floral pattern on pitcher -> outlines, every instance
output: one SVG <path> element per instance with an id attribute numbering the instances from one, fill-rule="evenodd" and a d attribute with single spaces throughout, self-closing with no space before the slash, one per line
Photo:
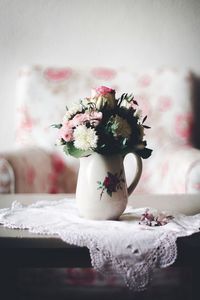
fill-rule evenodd
<path id="1" fill-rule="evenodd" d="M 97 182 L 98 186 L 99 184 L 98 189 L 101 189 L 100 200 L 101 200 L 104 193 L 106 191 L 109 196 L 112 197 L 112 193 L 115 192 L 119 191 L 117 190 L 122 190 L 122 185 L 120 184 L 125 182 L 125 181 L 123 177 L 123 171 L 121 170 L 119 174 L 119 176 L 117 173 L 113 174 L 111 172 L 107 172 L 107 176 L 105 178 L 103 182 L 99 181 Z"/>

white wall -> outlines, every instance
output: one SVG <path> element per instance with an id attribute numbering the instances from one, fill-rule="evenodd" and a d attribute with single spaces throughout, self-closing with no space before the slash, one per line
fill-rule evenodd
<path id="1" fill-rule="evenodd" d="M 15 80 L 18 68 L 22 65 L 27 64 L 75 65 L 108 66 L 130 66 L 136 69 L 141 69 L 167 65 L 183 68 L 188 67 L 200 72 L 200 0 L 195 0 L 0 0 L 0 150 L 12 149 L 13 139 L 13 120 L 14 112 L 13 105 L 15 97 Z"/>

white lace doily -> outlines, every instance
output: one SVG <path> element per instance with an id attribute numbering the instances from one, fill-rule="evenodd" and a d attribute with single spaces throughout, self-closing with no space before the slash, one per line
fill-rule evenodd
<path id="1" fill-rule="evenodd" d="M 129 287 L 137 291 L 142 290 L 146 287 L 149 282 L 153 270 L 157 267 L 166 267 L 170 265 L 175 261 L 177 254 L 176 241 L 177 237 L 190 235 L 195 232 L 199 231 L 200 223 L 200 214 L 193 216 L 176 215 L 168 224 L 158 227 L 151 227 L 144 225 L 139 225 L 139 218 L 146 208 L 134 209 L 128 207 L 124 214 L 121 216 L 120 221 L 98 221 L 86 220 L 79 217 L 74 199 L 64 199 L 56 201 L 40 201 L 28 206 L 23 206 L 18 202 L 14 202 L 11 208 L 0 209 L 0 223 L 9 228 L 29 229 L 29 231 L 34 233 L 56 235 L 69 244 L 88 247 L 90 253 L 92 265 L 95 269 L 101 272 L 116 272 L 122 276 Z"/>

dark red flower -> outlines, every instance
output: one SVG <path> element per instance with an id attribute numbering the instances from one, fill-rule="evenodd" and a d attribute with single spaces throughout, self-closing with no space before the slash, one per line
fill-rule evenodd
<path id="1" fill-rule="evenodd" d="M 107 188 L 110 186 L 111 182 L 110 177 L 106 177 L 104 180 L 103 185 Z"/>

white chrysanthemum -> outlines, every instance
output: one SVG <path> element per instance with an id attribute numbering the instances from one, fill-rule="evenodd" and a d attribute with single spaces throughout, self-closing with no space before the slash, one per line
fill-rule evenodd
<path id="1" fill-rule="evenodd" d="M 57 139 L 56 144 L 54 145 L 58 146 L 62 146 L 63 144 L 61 139 Z"/>
<path id="2" fill-rule="evenodd" d="M 96 134 L 95 129 L 91 128 L 88 128 L 84 125 L 79 125 L 74 131 L 74 146 L 79 149 L 87 151 L 88 150 L 95 149 L 97 146 L 98 137 Z"/>

